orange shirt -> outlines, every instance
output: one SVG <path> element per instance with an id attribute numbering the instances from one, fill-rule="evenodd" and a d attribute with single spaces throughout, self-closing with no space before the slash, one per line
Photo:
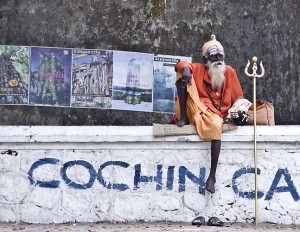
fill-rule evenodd
<path id="1" fill-rule="evenodd" d="M 204 81 L 211 84 L 211 81 L 208 72 L 208 68 L 204 64 L 198 63 L 191 63 L 184 61 L 179 61 L 175 67 L 175 71 L 181 73 L 183 67 L 189 67 L 191 71 L 193 78 L 194 78 L 200 100 L 211 110 L 215 113 L 219 114 L 222 118 L 226 117 L 228 110 L 238 98 L 243 97 L 243 92 L 235 71 L 230 65 L 226 65 L 225 76 L 224 91 L 223 98 L 223 102 L 221 111 L 215 108 L 208 94 L 204 85 Z M 209 87 L 209 90 L 214 101 L 219 108 L 221 100 L 222 92 L 221 87 L 217 92 L 213 91 Z"/>

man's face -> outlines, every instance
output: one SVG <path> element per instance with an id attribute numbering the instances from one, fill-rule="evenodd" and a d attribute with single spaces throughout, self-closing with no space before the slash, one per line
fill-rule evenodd
<path id="1" fill-rule="evenodd" d="M 225 55 L 224 54 L 224 50 L 222 46 L 220 45 L 215 45 L 210 47 L 209 47 L 203 56 L 203 60 L 204 64 L 212 63 L 216 65 L 218 65 L 222 63 L 223 62 L 224 64 L 224 59 Z"/>
<path id="2" fill-rule="evenodd" d="M 224 56 L 221 54 L 214 54 L 216 55 L 211 55 L 208 57 L 208 61 L 210 61 L 212 63 L 220 61 L 223 62 L 224 60 Z"/>

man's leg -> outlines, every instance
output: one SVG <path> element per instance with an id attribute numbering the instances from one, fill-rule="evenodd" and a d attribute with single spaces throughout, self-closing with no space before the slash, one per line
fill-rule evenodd
<path id="1" fill-rule="evenodd" d="M 187 88 L 185 84 L 183 83 L 182 79 L 179 79 L 176 83 L 177 90 L 179 102 L 180 108 L 180 117 L 179 121 L 177 121 L 176 125 L 180 127 L 184 126 L 189 124 L 189 121 L 186 115 L 186 110 L 187 92 Z"/>
<path id="2" fill-rule="evenodd" d="M 216 176 L 215 178 L 217 168 L 220 151 L 221 145 L 221 140 L 212 140 L 211 143 L 211 167 L 209 176 L 206 182 L 206 186 L 205 189 L 210 192 L 213 193 L 215 192 L 215 188 Z"/>

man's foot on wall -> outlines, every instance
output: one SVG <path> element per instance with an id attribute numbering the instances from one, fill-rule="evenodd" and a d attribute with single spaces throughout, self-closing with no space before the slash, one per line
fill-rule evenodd
<path id="1" fill-rule="evenodd" d="M 214 178 L 211 178 L 209 177 L 206 182 L 206 184 L 205 189 L 212 194 L 215 193 L 215 182 L 216 182 Z"/>
<path id="2" fill-rule="evenodd" d="M 176 124 L 178 127 L 181 127 L 185 125 L 189 125 L 189 120 L 185 117 L 183 118 L 179 118 L 181 119 L 177 121 Z"/>

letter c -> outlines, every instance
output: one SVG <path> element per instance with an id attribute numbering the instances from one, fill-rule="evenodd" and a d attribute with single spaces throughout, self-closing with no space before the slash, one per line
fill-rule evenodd
<path id="1" fill-rule="evenodd" d="M 245 174 L 250 173 L 255 173 L 255 169 L 253 168 L 248 168 L 244 167 L 236 171 L 233 176 L 232 181 L 232 188 L 235 193 L 236 194 L 243 198 L 252 199 L 256 198 L 255 197 L 255 192 L 245 192 L 239 191 L 239 190 L 237 186 L 236 179 L 240 177 Z M 262 198 L 264 194 L 260 191 L 258 191 L 258 199 Z M 260 170 L 258 167 L 257 172 L 258 176 L 260 174 Z"/>
<path id="2" fill-rule="evenodd" d="M 42 181 L 38 180 L 36 182 L 33 177 L 33 171 L 39 167 L 46 164 L 56 164 L 60 161 L 58 159 L 50 158 L 45 158 L 41 159 L 37 160 L 39 161 L 34 162 L 28 172 L 28 178 L 30 182 L 31 185 L 33 185 L 45 188 L 58 188 L 59 186 L 60 181 L 56 180 L 50 181 Z"/>

